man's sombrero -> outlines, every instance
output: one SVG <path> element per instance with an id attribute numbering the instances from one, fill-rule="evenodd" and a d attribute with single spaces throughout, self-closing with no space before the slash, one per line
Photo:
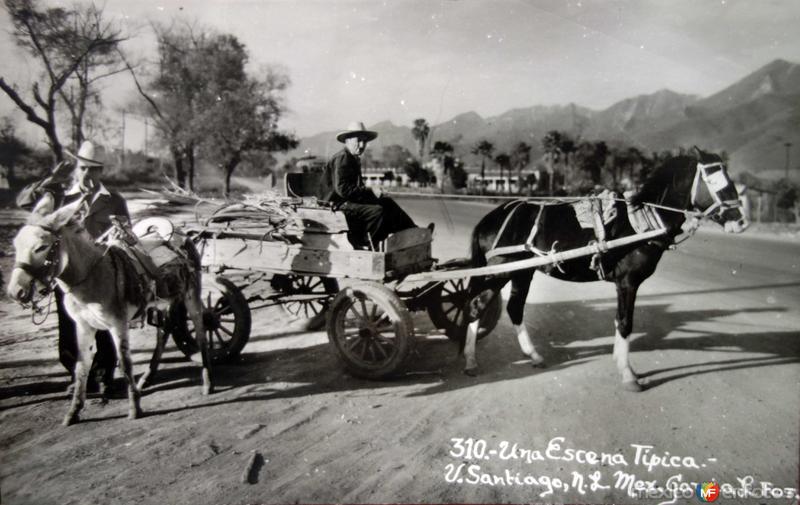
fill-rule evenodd
<path id="1" fill-rule="evenodd" d="M 74 154 L 68 150 L 65 149 L 65 153 L 84 166 L 97 166 L 101 167 L 105 165 L 104 154 L 105 150 L 101 148 L 96 149 L 93 143 L 87 140 L 82 143 L 77 154 Z"/>
<path id="2" fill-rule="evenodd" d="M 335 138 L 342 143 L 348 138 L 353 137 L 360 137 L 368 141 L 374 140 L 378 136 L 377 132 L 368 130 L 365 127 L 363 122 L 353 122 L 349 124 L 347 129 L 338 133 Z"/>

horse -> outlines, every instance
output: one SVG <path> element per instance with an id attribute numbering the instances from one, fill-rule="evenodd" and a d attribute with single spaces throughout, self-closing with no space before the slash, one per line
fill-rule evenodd
<path id="1" fill-rule="evenodd" d="M 642 388 L 629 362 L 629 336 L 632 330 L 635 301 L 639 286 L 653 274 L 662 255 L 675 241 L 688 217 L 692 218 L 695 229 L 700 219 L 707 218 L 719 224 L 729 233 L 742 233 L 749 224 L 739 195 L 720 156 L 703 151 L 694 146 L 696 156 L 686 155 L 670 158 L 657 168 L 628 202 L 617 199 L 613 204 L 616 216 L 604 231 L 607 240 L 635 235 L 634 227 L 628 218 L 627 205 L 637 208 L 648 206 L 657 213 L 666 231 L 663 235 L 604 251 L 592 258 L 587 256 L 539 267 L 542 272 L 557 279 L 576 282 L 598 281 L 600 272 L 603 280 L 616 283 L 617 297 L 613 356 L 622 380 L 623 389 L 640 392 Z M 503 204 L 489 212 L 474 228 L 471 240 L 471 262 L 474 267 L 506 263 L 552 252 L 578 248 L 597 241 L 597 232 L 591 228 L 582 228 L 572 205 L 519 200 L 511 204 Z M 537 352 L 523 322 L 523 310 L 536 267 L 492 276 L 472 277 L 468 285 L 466 331 L 461 331 L 458 339 L 466 361 L 464 372 L 475 376 L 477 369 L 475 347 L 481 311 L 510 280 L 511 290 L 506 309 L 516 332 L 519 345 L 533 366 L 544 366 L 544 360 Z"/>
<path id="2" fill-rule="evenodd" d="M 25 305 L 32 303 L 37 292 L 45 296 L 56 283 L 63 290 L 65 310 L 76 323 L 78 350 L 71 403 L 62 423 L 66 426 L 79 422 L 79 414 L 85 403 L 87 379 L 94 353 L 96 330 L 108 330 L 113 339 L 121 373 L 126 380 L 129 405 L 128 419 L 141 418 L 140 391 L 155 372 L 163 350 L 165 336 L 163 329 L 159 328 L 157 345 L 148 370 L 141 378 L 138 385 L 134 382 L 128 334 L 129 320 L 154 304 L 147 301 L 146 289 L 139 280 L 127 253 L 118 247 L 98 245 L 73 218 L 84 201 L 80 200 L 52 212 L 47 202 L 40 202 L 14 238 L 15 262 L 6 292 L 9 297 Z M 203 394 L 210 394 L 213 390 L 210 368 L 210 348 L 203 329 L 200 258 L 190 239 L 182 244 L 188 260 L 177 263 L 175 279 L 180 279 L 174 299 L 182 298 L 195 325 L 198 345 L 201 350 Z"/>

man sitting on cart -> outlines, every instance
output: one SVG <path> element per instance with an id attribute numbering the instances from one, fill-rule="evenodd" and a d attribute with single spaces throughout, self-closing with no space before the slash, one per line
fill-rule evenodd
<path id="1" fill-rule="evenodd" d="M 375 247 L 390 234 L 417 226 L 408 214 L 392 199 L 383 195 L 379 186 L 367 187 L 363 181 L 360 158 L 366 148 L 367 143 L 377 138 L 377 132 L 367 130 L 362 122 L 353 122 L 343 131 L 337 134 L 336 139 L 344 144 L 344 148 L 331 157 L 325 166 L 318 196 L 320 200 L 329 202 L 344 213 L 350 230 L 349 240 L 356 247 Z"/>

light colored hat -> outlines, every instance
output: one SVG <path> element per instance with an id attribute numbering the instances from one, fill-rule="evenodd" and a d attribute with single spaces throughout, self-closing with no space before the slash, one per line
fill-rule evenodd
<path id="1" fill-rule="evenodd" d="M 348 126 L 346 130 L 340 132 L 335 136 L 338 141 L 343 143 L 348 137 L 360 137 L 368 141 L 374 140 L 378 136 L 377 132 L 368 130 L 365 127 L 363 122 L 351 122 Z"/>
<path id="2" fill-rule="evenodd" d="M 82 143 L 76 155 L 65 149 L 66 154 L 85 166 L 97 166 L 101 167 L 105 165 L 105 150 L 101 147 L 96 147 L 92 142 L 87 140 Z"/>

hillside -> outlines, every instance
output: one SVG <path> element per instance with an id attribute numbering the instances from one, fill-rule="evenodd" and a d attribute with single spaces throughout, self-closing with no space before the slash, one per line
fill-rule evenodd
<path id="1" fill-rule="evenodd" d="M 603 110 L 597 111 L 575 104 L 525 107 L 512 109 L 497 116 L 484 118 L 473 110 L 431 127 L 431 141 L 442 140 L 452 143 L 457 153 L 469 163 L 477 162 L 469 150 L 478 141 L 485 138 L 494 144 L 497 152 L 509 152 L 517 143 L 524 141 L 533 146 L 533 157 L 540 155 L 540 141 L 549 130 L 565 131 L 585 139 L 627 143 L 648 151 L 695 145 L 716 151 L 726 150 L 730 157 L 730 168 L 734 173 L 746 170 L 751 172 L 774 171 L 784 168 L 786 153 L 784 143 L 790 142 L 800 150 L 800 65 L 782 60 L 775 60 L 711 96 L 703 98 L 662 89 L 654 93 L 625 99 Z M 409 128 L 384 121 L 370 127 L 379 133 L 378 139 L 369 146 L 378 159 L 385 145 L 399 144 L 416 153 L 416 144 Z M 314 154 L 327 157 L 341 147 L 335 140 L 335 132 L 326 132 L 302 139 L 300 147 L 290 155 Z M 792 170 L 800 170 L 800 155 L 793 156 Z"/>

